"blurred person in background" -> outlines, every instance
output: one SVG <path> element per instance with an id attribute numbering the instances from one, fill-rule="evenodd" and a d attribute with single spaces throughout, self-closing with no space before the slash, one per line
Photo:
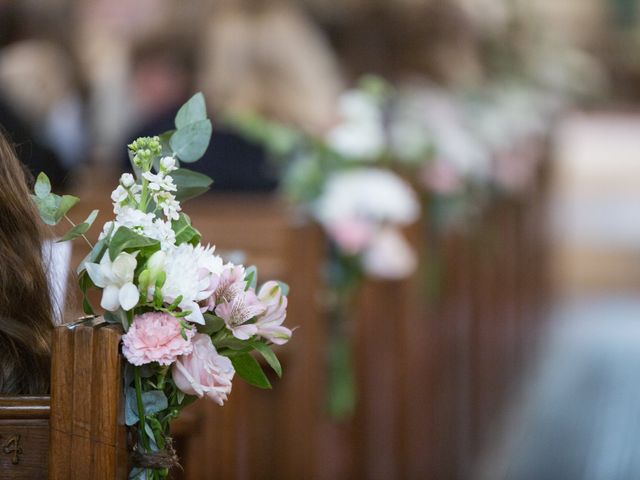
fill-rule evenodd
<path id="1" fill-rule="evenodd" d="M 28 125 L 40 142 L 53 151 L 60 162 L 62 168 L 68 171 L 77 167 L 86 155 L 87 142 L 84 117 L 84 106 L 73 75 L 74 67 L 69 55 L 59 46 L 51 42 L 42 40 L 26 40 L 11 44 L 0 51 L 0 89 L 5 99 L 21 119 Z"/>
<path id="2" fill-rule="evenodd" d="M 247 112 L 256 113 L 281 122 L 302 128 L 311 133 L 320 134 L 335 122 L 335 105 L 342 86 L 337 61 L 326 39 L 313 23 L 294 2 L 283 0 L 235 0 L 221 3 L 215 10 L 205 30 L 205 40 L 202 51 L 202 66 L 200 85 L 206 96 L 211 101 L 215 111 L 237 113 Z"/>

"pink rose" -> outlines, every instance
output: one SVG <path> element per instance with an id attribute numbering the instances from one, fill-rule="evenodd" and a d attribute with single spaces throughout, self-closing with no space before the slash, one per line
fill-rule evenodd
<path id="1" fill-rule="evenodd" d="M 191 354 L 180 357 L 173 366 L 172 377 L 177 387 L 186 394 L 201 397 L 206 396 L 221 406 L 227 399 L 232 387 L 232 381 L 235 371 L 229 359 L 218 354 L 209 336 L 202 334 L 197 334 L 192 338 L 193 350 Z"/>
<path id="2" fill-rule="evenodd" d="M 123 345 L 123 354 L 131 364 L 138 366 L 154 362 L 164 365 L 169 365 L 176 361 L 178 356 L 191 353 L 192 349 L 191 339 L 196 332 L 191 329 L 185 328 L 186 341 L 181 334 L 181 327 L 178 319 L 166 313 L 158 312 L 150 312 L 135 317 L 133 323 L 126 334 L 122 337 Z"/>
<path id="3" fill-rule="evenodd" d="M 370 223 L 365 221 L 354 219 L 344 219 L 327 225 L 327 232 L 337 245 L 341 249 L 348 254 L 357 254 L 366 248 L 371 241 L 374 235 L 374 229 Z"/>

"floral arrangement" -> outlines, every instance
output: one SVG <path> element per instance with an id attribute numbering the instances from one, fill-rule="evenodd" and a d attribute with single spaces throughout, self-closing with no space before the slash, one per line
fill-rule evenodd
<path id="1" fill-rule="evenodd" d="M 390 86 L 380 79 L 370 76 L 363 79 L 358 88 L 346 92 L 340 97 L 336 106 L 337 120 L 334 126 L 319 137 L 247 113 L 230 117 L 231 124 L 250 139 L 263 145 L 283 166 L 282 189 L 287 198 L 321 226 L 328 240 L 328 254 L 326 278 L 331 337 L 329 356 L 329 410 L 336 418 L 350 415 L 356 403 L 348 335 L 352 300 L 365 278 L 395 281 L 407 278 L 417 270 L 417 255 L 405 237 L 404 229 L 419 220 L 421 208 L 418 198 L 409 182 L 396 172 L 396 155 L 386 133 L 384 110 L 389 97 Z M 429 155 L 431 145 L 424 141 L 413 154 L 422 159 Z M 417 163 L 409 154 L 402 158 L 408 164 Z"/>
<path id="2" fill-rule="evenodd" d="M 134 448 L 139 463 L 130 473 L 130 479 L 162 479 L 168 477 L 168 468 L 176 461 L 169 434 L 169 423 L 178 416 L 181 409 L 196 399 L 204 397 L 222 406 L 230 395 L 235 374 L 257 387 L 270 389 L 270 384 L 260 365 L 251 353 L 255 350 L 280 377 L 283 371 L 271 346 L 287 343 L 293 332 L 283 325 L 286 316 L 288 287 L 279 281 L 268 281 L 258 287 L 257 269 L 225 262 L 211 246 L 202 243 L 200 235 L 182 209 L 181 202 L 207 190 L 212 179 L 180 167 L 179 162 L 189 163 L 200 159 L 208 146 L 212 130 L 202 94 L 197 94 L 178 111 L 175 121 L 176 129 L 156 137 L 138 139 L 128 146 L 135 174 L 124 173 L 112 195 L 115 218 L 105 224 L 98 241 L 77 269 L 86 314 L 95 314 L 86 292 L 93 288 L 100 291 L 105 320 L 123 325 L 122 352 L 125 359 L 125 419 L 137 438 Z M 46 175 L 39 174 L 33 197 L 45 222 L 53 226 L 63 219 L 78 198 L 53 194 Z M 68 240 L 85 235 L 99 212 L 94 211 L 85 222 L 74 226 L 61 240 Z M 162 460 L 159 464 L 150 462 L 149 458 Z"/>

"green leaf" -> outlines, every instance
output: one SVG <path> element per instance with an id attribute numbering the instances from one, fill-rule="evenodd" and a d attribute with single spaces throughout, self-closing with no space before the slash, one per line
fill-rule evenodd
<path id="1" fill-rule="evenodd" d="M 40 172 L 37 178 L 34 188 L 34 192 L 37 197 L 42 199 L 48 196 L 51 192 L 51 185 L 50 181 L 48 177 L 44 172 Z"/>
<path id="2" fill-rule="evenodd" d="M 56 215 L 57 220 L 60 221 L 67 213 L 70 209 L 78 203 L 79 198 L 71 195 L 63 195 L 60 199 L 58 206 L 58 209 Z"/>
<path id="3" fill-rule="evenodd" d="M 168 401 L 166 396 L 163 391 L 154 390 L 142 393 L 142 401 L 145 415 L 151 415 L 165 410 L 168 406 Z M 125 423 L 129 426 L 135 425 L 139 421 L 139 417 L 136 398 L 136 393 L 134 388 L 128 387 L 125 392 Z"/>
<path id="4" fill-rule="evenodd" d="M 223 319 L 219 317 L 209 313 L 204 314 L 205 325 L 197 325 L 198 332 L 203 334 L 212 335 L 216 333 L 222 329 L 225 324 Z"/>
<path id="5" fill-rule="evenodd" d="M 84 222 L 77 225 L 68 231 L 58 242 L 62 242 L 74 239 L 83 235 L 87 232 L 95 220 L 99 211 L 94 209 Z"/>
<path id="6" fill-rule="evenodd" d="M 254 357 L 247 353 L 232 354 L 229 357 L 235 369 L 236 373 L 248 383 L 259 388 L 268 389 L 272 388 L 270 383 L 261 367 Z"/>
<path id="7" fill-rule="evenodd" d="M 187 101 L 179 110 L 175 118 L 175 125 L 178 130 L 196 122 L 207 119 L 206 105 L 204 97 L 202 93 L 198 92 Z"/>
<path id="8" fill-rule="evenodd" d="M 255 289 L 257 285 L 257 276 L 258 274 L 256 266 L 253 265 L 248 267 L 245 271 L 245 280 L 247 284 L 246 289 L 247 290 L 251 289 Z"/>
<path id="9" fill-rule="evenodd" d="M 110 230 L 107 235 L 97 242 L 87 256 L 82 260 L 77 268 L 76 273 L 79 274 L 85 269 L 85 263 L 96 263 L 98 259 L 101 259 L 105 252 L 107 248 L 107 243 L 109 238 L 111 234 Z"/>
<path id="10" fill-rule="evenodd" d="M 83 310 L 85 314 L 90 315 L 95 315 L 93 308 L 88 299 L 87 293 L 88 289 L 94 286 L 94 285 L 86 270 L 79 275 L 78 279 L 79 285 L 83 295 Z"/>
<path id="11" fill-rule="evenodd" d="M 160 248 L 160 242 L 158 241 L 139 234 L 128 228 L 123 226 L 120 226 L 113 236 L 109 245 L 109 255 L 112 262 L 122 252 L 126 250 L 144 250 L 148 253 L 159 250 Z"/>
<path id="12" fill-rule="evenodd" d="M 32 197 L 42 220 L 46 225 L 55 226 L 59 221 L 57 218 L 57 213 L 59 205 L 59 197 L 50 194 L 43 198 L 37 197 L 36 195 L 32 195 Z"/>
<path id="13" fill-rule="evenodd" d="M 171 175 L 177 188 L 176 199 L 181 202 L 198 196 L 208 191 L 213 181 L 211 178 L 206 175 L 186 169 L 181 168 L 171 173 Z"/>
<path id="14" fill-rule="evenodd" d="M 205 119 L 187 125 L 177 130 L 172 136 L 170 140 L 170 146 L 176 156 L 181 160 L 188 163 L 195 162 L 203 156 L 209 144 L 212 132 L 212 126 L 210 120 Z"/>
<path id="15" fill-rule="evenodd" d="M 282 368 L 280 363 L 277 357 L 271 348 L 267 344 L 258 341 L 254 341 L 250 343 L 262 356 L 265 360 L 279 377 L 282 378 Z"/>
<path id="16" fill-rule="evenodd" d="M 167 156 L 173 156 L 173 151 L 171 150 L 170 143 L 171 136 L 175 133 L 175 130 L 170 130 L 165 132 L 158 136 L 160 140 L 160 143 L 162 148 L 161 155 L 162 157 Z M 159 161 L 161 159 L 157 159 L 156 169 L 158 169 Z"/>
<path id="17" fill-rule="evenodd" d="M 194 245 L 197 245 L 201 238 L 201 234 L 196 229 L 192 227 L 190 218 L 185 213 L 180 213 L 179 219 L 172 222 L 172 228 L 175 233 L 176 239 L 176 246 L 185 243 L 190 243 Z"/>

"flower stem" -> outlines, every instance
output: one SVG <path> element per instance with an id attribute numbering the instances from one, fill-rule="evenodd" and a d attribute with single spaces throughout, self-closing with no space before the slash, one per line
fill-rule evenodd
<path id="1" fill-rule="evenodd" d="M 145 429 L 146 423 L 145 415 L 144 406 L 142 399 L 142 389 L 140 371 L 140 367 L 136 366 L 134 369 L 134 373 L 136 396 L 138 410 L 139 422 L 139 432 L 140 440 L 145 450 L 149 452 L 149 444 Z"/>
<path id="2" fill-rule="evenodd" d="M 92 250 L 94 247 L 93 245 L 84 234 L 81 235 L 81 236 L 89 246 Z M 77 226 L 65 213 L 64 217 L 72 226 L 74 228 Z"/>

